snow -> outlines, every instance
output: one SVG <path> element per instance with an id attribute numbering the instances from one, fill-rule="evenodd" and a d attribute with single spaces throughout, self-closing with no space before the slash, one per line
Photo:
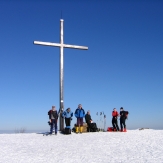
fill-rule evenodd
<path id="1" fill-rule="evenodd" d="M 117 132 L 107 132 L 89 133 L 77 134 L 73 133 L 70 135 L 63 135 L 59 133 L 56 137 L 55 135 L 49 136 L 43 136 L 43 134 L 32 133 L 16 134 L 0 134 L 0 163 L 45 163 L 49 162 L 74 163 L 122 163 L 163 163 L 163 130 L 154 130 L 148 129 L 146 130 L 130 130 L 125 133 Z"/>

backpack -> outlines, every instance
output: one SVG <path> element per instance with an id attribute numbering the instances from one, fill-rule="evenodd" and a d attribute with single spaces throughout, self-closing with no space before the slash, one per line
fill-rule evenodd
<path id="1" fill-rule="evenodd" d="M 68 127 L 65 127 L 64 134 L 69 135 L 67 134 L 71 134 L 71 130 L 70 126 L 66 126 Z"/>
<path id="2" fill-rule="evenodd" d="M 125 119 L 128 119 L 128 116 L 129 112 L 127 111 L 125 111 Z"/>
<path id="3" fill-rule="evenodd" d="M 107 131 L 112 132 L 114 130 L 113 127 L 109 127 L 108 126 Z"/>

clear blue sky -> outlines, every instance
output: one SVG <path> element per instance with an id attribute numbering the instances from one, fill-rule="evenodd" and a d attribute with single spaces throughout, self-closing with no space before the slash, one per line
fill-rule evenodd
<path id="1" fill-rule="evenodd" d="M 70 49 L 64 49 L 64 104 L 65 108 L 71 107 L 73 113 L 80 102 L 85 110 L 90 110 L 93 120 L 97 120 L 96 112 L 104 111 L 107 118 L 107 126 L 111 126 L 111 113 L 114 107 L 118 110 L 122 106 L 130 112 L 127 122 L 127 128 L 134 129 L 141 127 L 146 127 L 158 129 L 163 129 L 163 29 L 163 1 L 131 1 L 87 0 L 72 0 L 68 1 L 64 0 L 48 1 L 45 0 L 23 1 L 0 0 L 0 5 L 0 109 L 0 130 L 13 130 L 16 128 L 24 127 L 28 130 L 49 130 L 47 113 L 53 104 L 59 109 L 59 48 L 55 47 L 39 46 L 33 44 L 33 40 L 52 42 L 59 42 L 59 37 L 61 10 L 64 21 L 64 43 L 69 44 L 88 46 L 89 50 L 85 51 Z M 73 117 L 73 124 L 77 120 Z"/>

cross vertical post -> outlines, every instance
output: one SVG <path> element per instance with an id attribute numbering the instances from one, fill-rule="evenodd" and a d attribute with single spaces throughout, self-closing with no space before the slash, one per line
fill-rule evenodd
<path id="1" fill-rule="evenodd" d="M 64 48 L 68 48 L 84 50 L 88 50 L 88 47 L 84 46 L 73 45 L 65 44 L 64 45 L 63 34 L 63 21 L 65 20 L 61 19 L 60 20 L 60 43 L 43 42 L 41 41 L 34 41 L 34 44 L 39 45 L 49 46 L 60 47 L 60 73 L 59 71 L 60 75 L 60 98 L 59 96 L 60 100 L 60 109 L 59 107 L 60 113 L 59 117 L 60 119 L 60 131 L 63 131 L 64 129 L 64 119 L 62 118 L 62 114 L 64 110 L 64 54 L 63 52 Z"/>
<path id="2" fill-rule="evenodd" d="M 64 108 L 64 96 L 63 91 L 64 87 L 63 83 L 64 85 L 64 63 L 63 56 L 64 58 L 63 53 L 63 42 L 64 44 L 63 39 L 63 19 L 61 19 L 60 22 L 60 45 L 61 43 L 60 50 L 60 130 L 62 131 L 64 128 L 64 118 L 63 120 L 62 115 Z"/>

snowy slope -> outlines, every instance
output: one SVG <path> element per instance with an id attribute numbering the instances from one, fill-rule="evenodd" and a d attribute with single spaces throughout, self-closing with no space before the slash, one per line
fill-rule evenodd
<path id="1" fill-rule="evenodd" d="M 163 163 L 163 130 L 149 130 L 138 131 L 140 130 L 130 130 L 126 133 L 105 132 L 93 133 L 89 133 L 66 135 L 59 134 L 56 136 L 44 136 L 41 134 L 31 133 L 33 134 L 0 134 L 0 163 L 46 163 L 48 162 L 75 163 L 79 162 L 84 163 L 132 163 Z"/>

